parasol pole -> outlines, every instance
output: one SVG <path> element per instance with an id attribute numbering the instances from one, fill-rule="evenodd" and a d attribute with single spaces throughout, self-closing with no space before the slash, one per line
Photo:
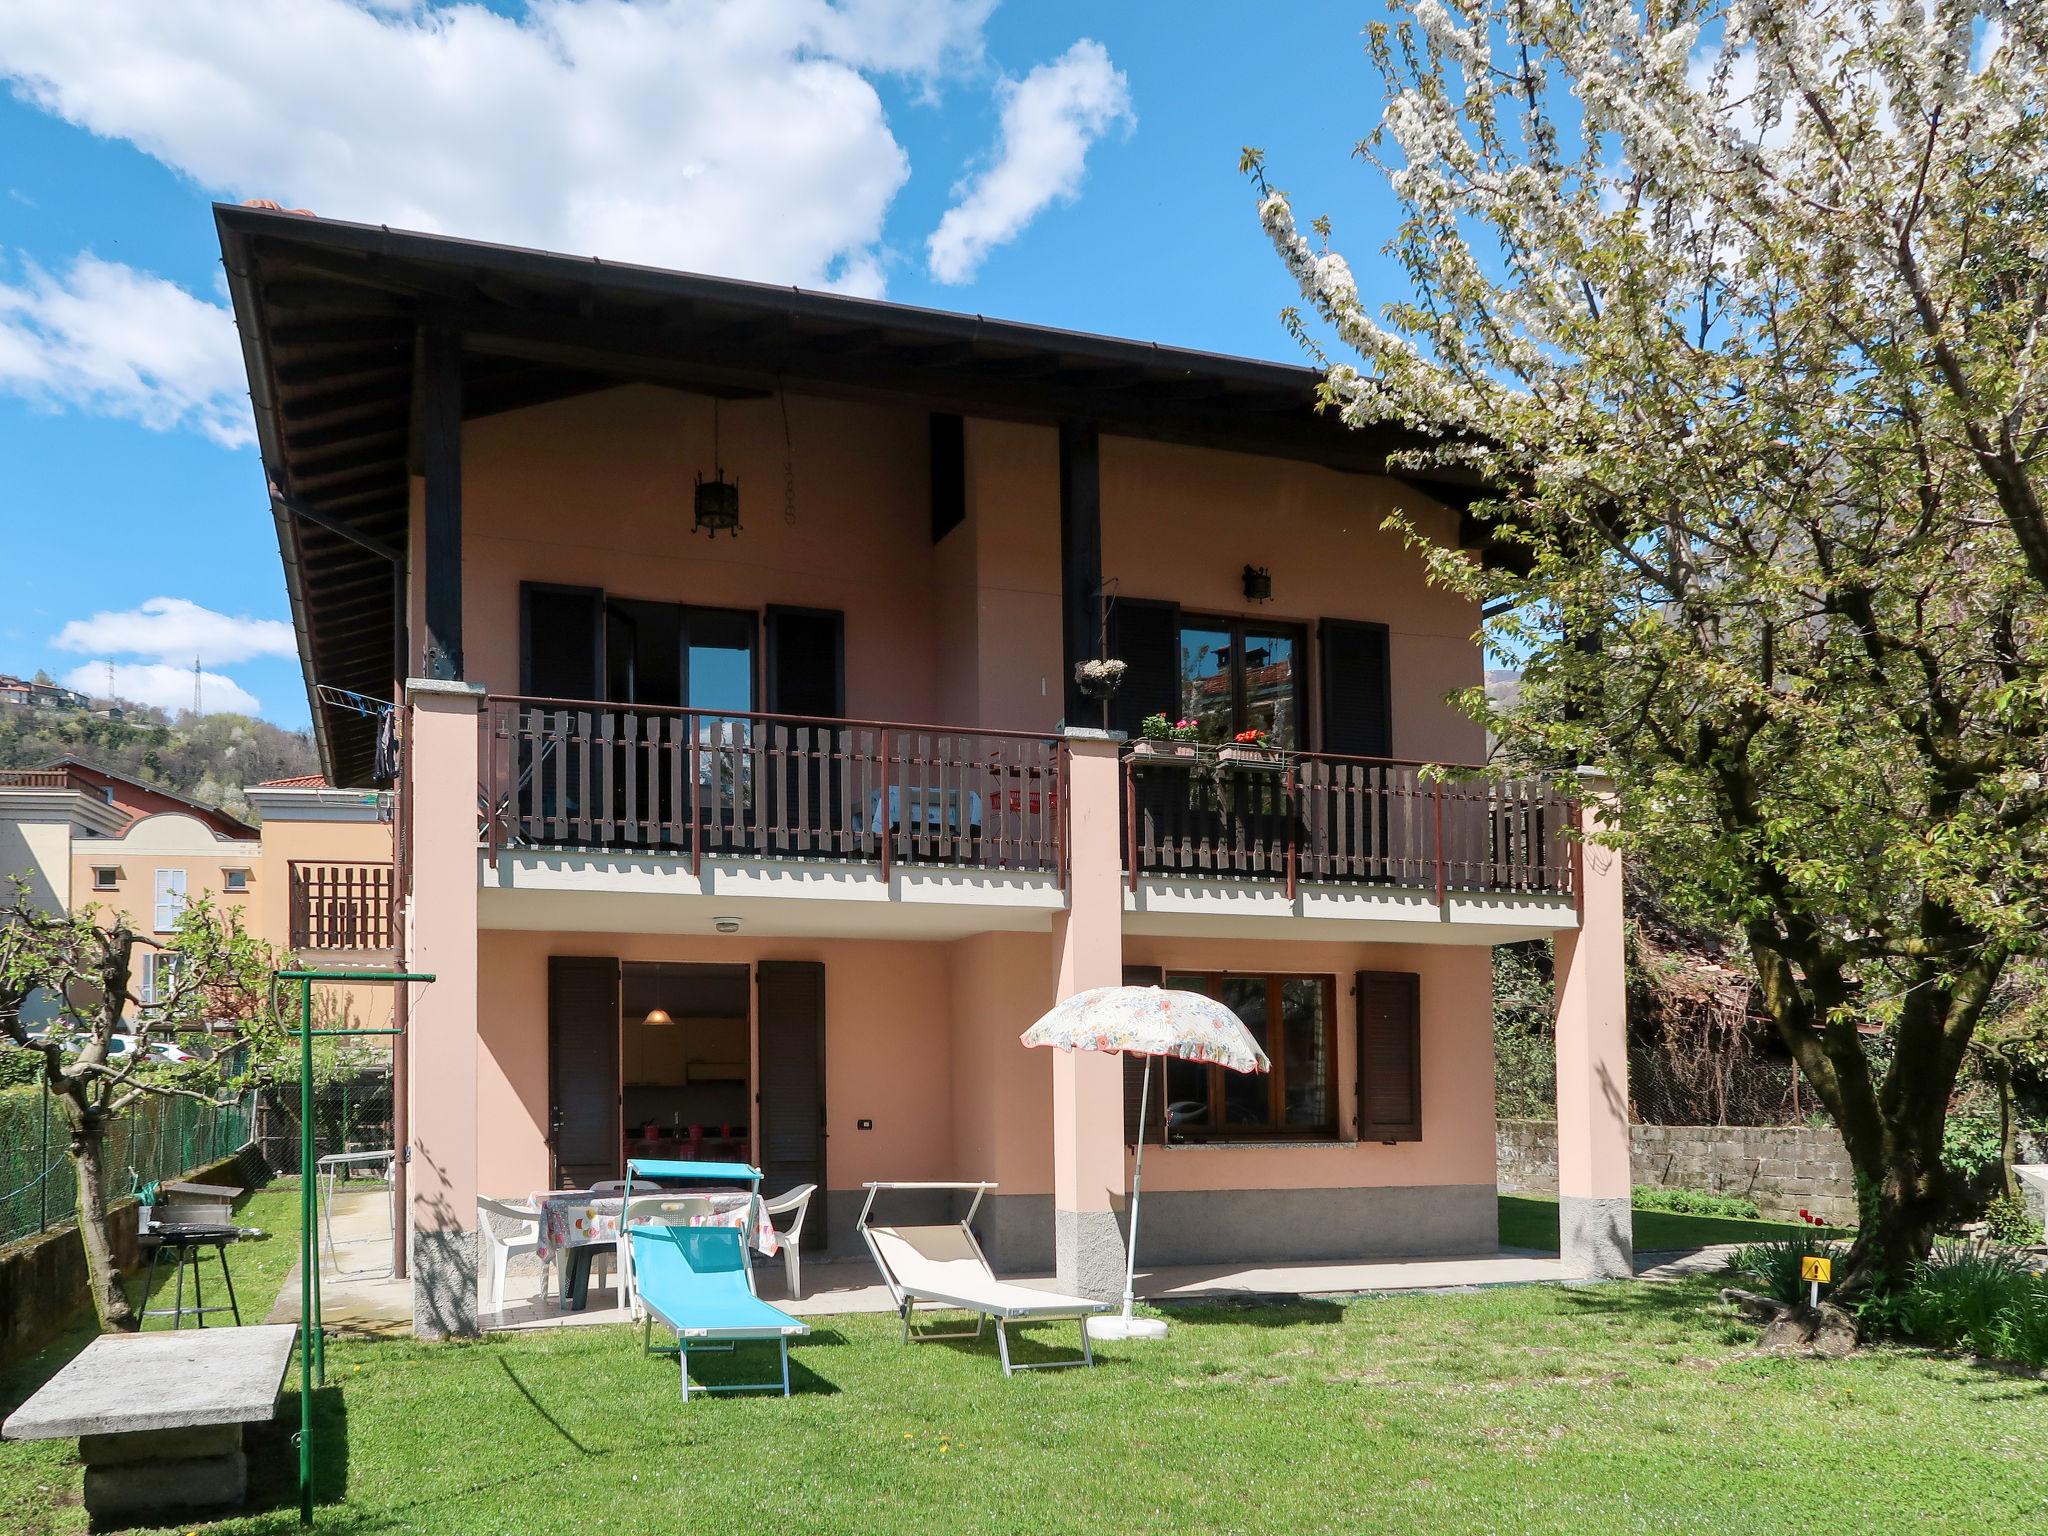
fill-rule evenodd
<path id="1" fill-rule="evenodd" d="M 1132 1178 L 1129 1231 L 1127 1241 L 1127 1270 L 1121 1312 L 1117 1317 L 1097 1317 L 1089 1319 L 1086 1324 L 1091 1337 L 1119 1339 L 1158 1339 L 1166 1337 L 1167 1327 L 1163 1320 L 1154 1318 L 1138 1319 L 1133 1316 L 1135 1261 L 1138 1236 L 1143 1154 L 1146 1136 L 1152 1058 L 1147 1056 L 1141 1078 L 1140 1114 L 1137 1127 L 1137 1142 Z"/>

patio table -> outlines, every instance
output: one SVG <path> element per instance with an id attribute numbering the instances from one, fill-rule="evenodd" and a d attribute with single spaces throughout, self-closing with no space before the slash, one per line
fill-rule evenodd
<path id="1" fill-rule="evenodd" d="M 590 1261 L 596 1249 L 618 1245 L 623 1198 L 615 1194 L 594 1197 L 587 1189 L 535 1192 L 531 1201 L 539 1212 L 540 1258 L 558 1262 L 559 1292 L 566 1310 L 582 1311 L 586 1300 Z M 772 1256 L 780 1251 L 782 1239 L 752 1190 L 692 1189 L 666 1190 L 651 1187 L 644 1192 L 647 1197 L 707 1199 L 713 1209 L 709 1217 L 692 1220 L 691 1225 L 727 1226 L 742 1232 L 760 1254 Z"/>

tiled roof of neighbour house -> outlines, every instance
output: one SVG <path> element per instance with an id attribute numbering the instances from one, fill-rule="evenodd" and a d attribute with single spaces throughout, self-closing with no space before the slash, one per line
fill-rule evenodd
<path id="1" fill-rule="evenodd" d="M 1428 439 L 1394 423 L 1356 430 L 1318 408 L 1318 369 L 864 299 L 332 220 L 271 207 L 216 204 L 215 215 L 323 767 L 336 784 L 369 780 L 378 721 L 322 696 L 326 687 L 384 699 L 402 663 L 396 580 L 408 529 L 417 340 L 430 330 L 458 340 L 462 415 L 469 420 L 639 381 L 699 390 L 879 395 L 924 411 L 1042 424 L 1087 420 L 1105 434 L 1203 445 L 1409 479 L 1463 514 L 1459 541 L 1493 559 L 1514 558 L 1469 512 L 1477 480 L 1449 469 L 1420 474 L 1389 467 L 1388 455 Z"/>
<path id="2" fill-rule="evenodd" d="M 253 787 L 262 788 L 307 789 L 322 789 L 331 787 L 325 776 L 321 774 L 310 774 L 281 778 L 263 782 Z"/>

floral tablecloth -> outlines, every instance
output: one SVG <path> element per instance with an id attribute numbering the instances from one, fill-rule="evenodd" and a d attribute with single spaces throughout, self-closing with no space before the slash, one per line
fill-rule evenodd
<path id="1" fill-rule="evenodd" d="M 596 1196 L 585 1190 L 535 1192 L 531 1200 L 541 1214 L 539 1232 L 543 1258 L 556 1256 L 561 1249 L 594 1244 L 616 1244 L 623 1202 L 618 1195 Z M 748 1235 L 753 1212 L 750 1237 L 754 1248 L 764 1255 L 778 1254 L 782 1240 L 763 1209 L 747 1191 L 665 1190 L 647 1189 L 648 1196 L 704 1199 L 710 1202 L 713 1214 L 690 1224 L 730 1226 Z M 635 1199 L 642 1198 L 636 1185 Z"/>

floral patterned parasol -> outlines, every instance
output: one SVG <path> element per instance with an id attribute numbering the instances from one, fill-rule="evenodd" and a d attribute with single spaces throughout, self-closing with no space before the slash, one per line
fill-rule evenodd
<path id="1" fill-rule="evenodd" d="M 1172 1057 L 1220 1065 L 1245 1074 L 1269 1072 L 1271 1061 L 1236 1014 L 1218 1001 L 1197 993 L 1153 987 L 1118 986 L 1092 989 L 1064 999 L 1021 1036 L 1024 1046 Z"/>

